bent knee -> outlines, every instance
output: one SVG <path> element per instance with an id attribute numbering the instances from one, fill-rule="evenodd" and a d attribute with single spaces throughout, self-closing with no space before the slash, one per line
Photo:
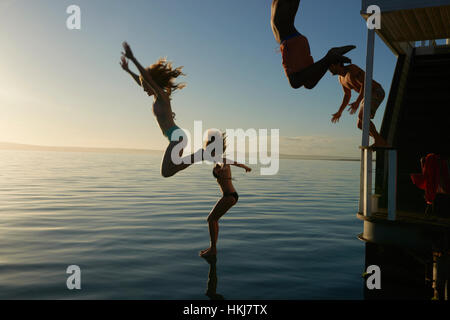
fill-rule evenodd
<path id="1" fill-rule="evenodd" d="M 207 217 L 207 220 L 206 218 L 208 225 L 209 223 L 218 222 L 218 219 L 210 215 L 210 216 Z"/>
<path id="2" fill-rule="evenodd" d="M 307 79 L 301 71 L 292 74 L 288 76 L 289 82 L 292 88 L 297 89 L 304 87 L 307 89 L 312 89 L 318 84 L 313 81 L 311 81 L 308 77 Z"/>
<path id="3" fill-rule="evenodd" d="M 357 122 L 357 127 L 360 129 L 362 129 L 362 120 L 359 116 Z"/>
<path id="4" fill-rule="evenodd" d="M 162 177 L 167 178 L 168 178 L 174 175 L 174 173 L 169 171 L 170 170 L 162 169 L 161 172 Z"/>
<path id="5" fill-rule="evenodd" d="M 290 84 L 291 88 L 296 89 L 298 89 L 302 87 L 303 86 L 297 83 L 290 82 Z"/>
<path id="6" fill-rule="evenodd" d="M 298 74 L 297 76 L 291 75 L 289 75 L 288 78 L 290 86 L 294 89 L 298 89 L 302 87 L 304 84 L 302 80 L 298 78 Z"/>
<path id="7" fill-rule="evenodd" d="M 305 83 L 304 86 L 306 89 L 312 89 L 317 85 L 310 83 Z"/>

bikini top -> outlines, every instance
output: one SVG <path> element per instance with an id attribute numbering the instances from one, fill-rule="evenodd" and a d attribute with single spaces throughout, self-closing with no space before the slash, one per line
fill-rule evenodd
<path id="1" fill-rule="evenodd" d="M 217 179 L 221 178 L 222 179 L 230 179 L 230 180 L 233 178 L 227 178 L 229 177 L 225 178 L 218 176 L 216 172 L 215 173 L 215 168 L 217 167 L 214 167 L 212 171 L 214 177 Z"/>

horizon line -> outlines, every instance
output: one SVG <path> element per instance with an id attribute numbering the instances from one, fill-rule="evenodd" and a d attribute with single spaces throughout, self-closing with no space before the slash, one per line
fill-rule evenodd
<path id="1" fill-rule="evenodd" d="M 11 150 L 34 151 L 43 151 L 66 152 L 87 152 L 110 153 L 128 153 L 151 154 L 163 152 L 165 150 L 153 149 L 114 147 L 92 147 L 70 146 L 58 146 L 38 145 L 0 141 L 0 150 Z M 278 153 L 279 157 L 284 159 L 321 160 L 360 161 L 359 157 L 344 156 L 299 154 L 292 154 Z M 247 151 L 245 155 L 250 155 Z"/>

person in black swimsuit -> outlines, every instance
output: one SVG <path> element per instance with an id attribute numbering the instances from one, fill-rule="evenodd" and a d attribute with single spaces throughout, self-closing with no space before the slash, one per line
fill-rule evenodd
<path id="1" fill-rule="evenodd" d="M 211 256 L 216 255 L 217 251 L 216 246 L 218 238 L 219 227 L 218 221 L 229 209 L 237 203 L 239 197 L 232 183 L 231 170 L 231 165 L 237 166 L 246 170 L 246 172 L 250 172 L 252 170 L 247 166 L 225 158 L 223 158 L 223 163 L 215 163 L 212 174 L 216 179 L 223 194 L 208 216 L 207 220 L 209 228 L 210 240 L 210 247 L 204 250 L 200 251 L 199 255 L 205 258 Z M 226 140 L 225 135 L 221 134 L 223 143 L 223 152 L 225 152 L 226 144 Z M 209 138 L 206 144 L 206 147 L 215 140 L 215 136 Z M 215 158 L 215 150 L 210 154 Z"/>

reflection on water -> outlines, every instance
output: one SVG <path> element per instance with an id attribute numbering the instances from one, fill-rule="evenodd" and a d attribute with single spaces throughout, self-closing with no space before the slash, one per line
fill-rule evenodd
<path id="1" fill-rule="evenodd" d="M 160 157 L 151 155 L 47 152 L 0 151 L 0 298 L 87 299 L 205 299 L 205 261 L 196 254 L 208 245 L 209 237 L 206 217 L 221 194 L 208 165 L 196 165 L 172 178 L 160 178 Z M 355 238 L 363 226 L 355 217 L 357 207 L 359 162 L 295 160 L 281 160 L 279 174 L 275 176 L 259 176 L 256 169 L 249 175 L 233 168 L 234 183 L 240 196 L 239 202 L 221 220 L 218 248 L 220 267 L 215 270 L 211 264 L 211 288 L 216 278 L 220 279 L 220 294 L 229 299 L 362 299 L 362 273 L 364 266 L 364 245 Z M 73 264 L 81 267 L 81 291 L 71 291 L 66 288 L 66 267 Z"/>
<path id="2" fill-rule="evenodd" d="M 208 278 L 206 296 L 207 296 L 212 300 L 224 300 L 223 296 L 217 293 L 217 285 L 218 281 L 217 274 L 217 257 L 215 256 L 211 256 L 203 258 L 208 262 L 209 266 Z"/>

